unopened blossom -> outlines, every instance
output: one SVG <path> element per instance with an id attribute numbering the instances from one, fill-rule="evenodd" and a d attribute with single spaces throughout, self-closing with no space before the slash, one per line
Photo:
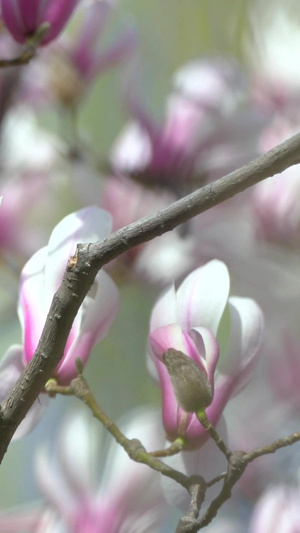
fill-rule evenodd
<path id="1" fill-rule="evenodd" d="M 157 374 L 162 392 L 162 415 L 167 437 L 171 442 L 178 438 L 182 438 L 189 449 L 200 447 L 207 439 L 207 435 L 194 414 L 185 412 L 178 404 L 167 368 L 163 362 L 164 355 L 169 349 L 177 350 L 190 357 L 197 363 L 204 374 L 212 393 L 212 400 L 206 410 L 208 417 L 214 426 L 218 423 L 221 415 L 229 399 L 244 387 L 246 382 L 251 378 L 259 356 L 262 338 L 263 320 L 260 308 L 253 299 L 234 297 L 229 297 L 230 282 L 227 267 L 220 261 L 214 260 L 190 273 L 177 290 L 173 285 L 161 296 L 155 305 L 151 315 L 149 343 L 151 360 Z M 220 351 L 218 335 L 228 348 Z M 230 315 L 230 327 L 228 323 L 228 310 Z"/>
<path id="2" fill-rule="evenodd" d="M 56 449 L 57 453 L 55 458 L 45 445 L 38 452 L 36 462 L 36 475 L 38 488 L 45 505 L 33 505 L 26 509 L 0 513 L 0 532 L 11 533 L 21 530 L 30 533 L 55 532 L 78 533 L 152 533 L 159 530 L 166 507 L 160 488 L 158 474 L 145 465 L 132 461 L 118 443 L 113 443 L 107 451 L 100 425 L 82 412 L 76 413 L 66 420 Z M 160 449 L 163 439 L 158 414 L 146 409 L 130 413 L 131 419 L 121 422 L 121 428 L 128 438 L 137 438 L 149 449 Z M 97 475 L 102 466 L 101 477 Z"/>
<path id="3" fill-rule="evenodd" d="M 236 64 L 231 61 L 218 58 L 193 62 L 183 67 L 174 76 L 174 89 L 168 100 L 165 120 L 160 124 L 156 123 L 132 93 L 127 96 L 128 104 L 133 120 L 120 135 L 113 148 L 111 158 L 114 171 L 129 175 L 143 184 L 171 188 L 175 193 L 180 194 L 183 186 L 195 186 L 215 178 L 253 158 L 259 151 L 259 133 L 267 118 L 261 113 L 257 113 L 251 103 L 246 101 L 246 86 L 244 77 Z"/>
<path id="4" fill-rule="evenodd" d="M 249 533 L 300 533 L 300 495 L 299 488 L 285 485 L 278 485 L 271 488 L 264 493 L 255 506 L 249 529 Z"/>
<path id="5" fill-rule="evenodd" d="M 78 31 L 70 36 L 64 36 L 51 47 L 44 51 L 40 58 L 39 64 L 31 65 L 32 72 L 27 75 L 27 89 L 29 97 L 31 91 L 37 91 L 41 100 L 48 98 L 53 99 L 65 106 L 74 106 L 86 94 L 87 90 L 96 77 L 123 63 L 132 55 L 137 43 L 136 31 L 130 26 L 120 30 L 116 38 L 110 40 L 108 44 L 103 45 L 104 35 L 108 30 L 109 20 L 115 13 L 113 4 L 108 0 L 96 0 L 78 10 L 79 25 Z M 36 74 L 33 81 L 32 74 Z"/>
<path id="6" fill-rule="evenodd" d="M 54 228 L 47 246 L 35 253 L 22 269 L 19 296 L 18 313 L 22 329 L 23 345 L 14 345 L 9 348 L 0 365 L 0 396 L 3 400 L 22 372 L 26 365 L 33 357 L 39 342 L 53 296 L 60 285 L 70 256 L 74 255 L 77 243 L 86 243 L 101 240 L 108 235 L 111 230 L 111 217 L 108 213 L 96 207 L 88 207 L 66 217 Z M 80 358 L 84 366 L 87 362 L 92 349 L 96 343 L 104 338 L 113 322 L 117 311 L 119 298 L 117 287 L 106 273 L 102 269 L 97 275 L 93 285 L 80 308 L 72 326 L 66 345 L 64 354 L 53 375 L 57 382 L 64 385 L 68 384 L 77 374 L 75 360 Z M 36 423 L 43 411 L 46 400 L 46 395 L 42 393 L 17 431 L 18 436 L 28 432 Z"/>
<path id="7" fill-rule="evenodd" d="M 77 5 L 79 0 L 21 0 L 0 0 L 1 12 L 2 18 L 8 30 L 15 40 L 20 43 L 25 43 L 36 34 L 42 25 L 49 26 L 49 29 L 39 44 L 45 45 L 57 37 L 68 21 Z"/>

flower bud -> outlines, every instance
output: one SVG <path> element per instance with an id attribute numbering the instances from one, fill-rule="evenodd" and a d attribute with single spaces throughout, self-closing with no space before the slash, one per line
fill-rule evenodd
<path id="1" fill-rule="evenodd" d="M 196 412 L 201 409 L 205 408 L 211 404 L 213 397 L 213 391 L 205 373 L 195 361 L 182 352 L 171 348 L 166 351 L 162 356 L 162 360 L 166 367 L 170 376 L 171 380 L 178 403 L 183 410 L 187 412 Z"/>

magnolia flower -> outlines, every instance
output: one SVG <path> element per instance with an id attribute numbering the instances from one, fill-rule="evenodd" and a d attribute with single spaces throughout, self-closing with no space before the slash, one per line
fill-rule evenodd
<path id="1" fill-rule="evenodd" d="M 44 22 L 49 24 L 49 29 L 45 36 L 42 40 L 40 44 L 46 44 L 55 39 L 62 30 L 73 12 L 79 0 L 35 0 L 31 1 L 15 0 L 1 0 L 0 4 L 2 12 L 2 18 L 8 30 L 16 41 L 22 43 L 34 36 Z"/>
<path id="2" fill-rule="evenodd" d="M 253 158 L 258 152 L 258 137 L 262 127 L 266 122 L 266 117 L 261 113 L 257 113 L 250 103 L 245 102 L 245 80 L 238 66 L 233 61 L 217 58 L 189 63 L 176 72 L 174 78 L 174 90 L 167 102 L 166 117 L 162 124 L 157 124 L 132 94 L 128 95 L 128 104 L 133 120 L 125 128 L 114 145 L 111 156 L 114 171 L 129 175 L 140 182 L 152 186 L 160 186 L 169 188 L 180 194 L 182 186 L 191 185 L 213 179 Z"/>
<path id="3" fill-rule="evenodd" d="M 192 358 L 200 367 L 211 390 L 212 400 L 206 411 L 209 418 L 213 425 L 217 424 L 228 400 L 242 388 L 251 377 L 260 352 L 263 324 L 262 312 L 253 299 L 233 297 L 228 298 L 230 283 L 227 267 L 221 261 L 213 260 L 190 274 L 177 290 L 172 286 L 163 294 L 155 305 L 151 315 L 149 344 L 151 357 L 154 362 L 162 391 L 162 409 L 163 421 L 167 436 L 171 442 L 180 437 L 184 440 L 186 448 L 193 449 L 203 445 L 207 438 L 207 434 L 193 413 L 187 413 L 178 405 L 167 369 L 163 362 L 163 356 L 170 348 L 181 352 Z M 219 341 L 229 349 L 220 349 Z M 230 315 L 230 327 L 228 323 L 229 317 L 226 308 Z"/>
<path id="4" fill-rule="evenodd" d="M 55 458 L 45 446 L 40 449 L 36 462 L 36 474 L 38 487 L 44 500 L 44 506 L 37 505 L 23 511 L 8 512 L 0 514 L 0 531 L 10 533 L 21 530 L 38 533 L 42 531 L 72 533 L 150 533 L 158 531 L 166 506 L 163 500 L 158 481 L 158 474 L 145 465 L 132 462 L 119 444 L 113 443 L 107 453 L 100 425 L 89 418 L 82 412 L 78 412 L 65 421 L 60 437 Z M 130 421 L 126 419 L 124 430 L 127 438 L 139 438 L 148 449 L 158 449 L 162 443 L 162 435 L 158 415 L 145 409 L 134 413 Z M 102 475 L 100 480 L 98 475 L 99 457 L 102 463 Z"/>
<path id="5" fill-rule="evenodd" d="M 69 257 L 75 253 L 77 243 L 81 242 L 86 243 L 102 239 L 110 233 L 112 221 L 108 213 L 96 207 L 88 207 L 66 217 L 54 228 L 47 246 L 36 252 L 24 267 L 22 272 L 19 296 L 18 313 L 22 328 L 23 336 L 23 344 L 11 346 L 2 360 L 0 367 L 0 398 L 4 399 L 26 365 L 33 357 L 39 341 L 52 299 L 62 280 Z M 73 323 L 66 345 L 64 356 L 57 367 L 53 377 L 61 384 L 68 384 L 77 375 L 75 363 L 76 357 L 80 357 L 84 366 L 87 362 L 94 345 L 105 337 L 115 317 L 118 306 L 118 290 L 110 278 L 104 271 L 100 271 L 96 277 L 94 284 L 84 301 Z M 42 413 L 47 399 L 46 394 L 41 394 L 17 431 L 17 437 L 27 433 L 36 424 Z"/>
<path id="6" fill-rule="evenodd" d="M 300 494 L 298 488 L 281 485 L 273 487 L 266 491 L 255 506 L 254 512 L 251 521 L 249 531 L 251 533 L 287 533 L 292 532 L 296 533 L 300 531 L 299 527 L 300 519 Z"/>

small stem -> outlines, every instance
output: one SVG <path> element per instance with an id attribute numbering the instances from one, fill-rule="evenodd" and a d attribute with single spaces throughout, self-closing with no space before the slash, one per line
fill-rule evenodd
<path id="1" fill-rule="evenodd" d="M 185 488 L 189 489 L 190 483 L 189 478 L 180 472 L 168 466 L 158 459 L 154 457 L 146 451 L 141 442 L 136 439 L 129 439 L 122 433 L 118 427 L 106 414 L 100 407 L 90 390 L 88 385 L 82 374 L 80 372 L 78 377 L 72 380 L 70 387 L 73 394 L 87 405 L 94 415 L 103 425 L 107 430 L 123 448 L 127 453 L 130 458 L 136 462 L 142 463 L 159 472 L 163 475 L 172 479 L 179 483 Z"/>
<path id="2" fill-rule="evenodd" d="M 217 432 L 209 420 L 206 414 L 205 410 L 199 410 L 196 414 L 197 417 L 199 421 L 204 428 L 210 435 L 217 445 L 220 450 L 226 457 L 229 460 L 232 454 L 232 452 L 228 449 L 223 440 Z"/>
<path id="3" fill-rule="evenodd" d="M 0 59 L 0 68 L 19 66 L 28 64 L 33 57 L 34 57 L 36 52 L 36 48 L 32 46 L 28 45 L 22 53 L 21 55 L 14 58 L 8 59 Z"/>
<path id="4" fill-rule="evenodd" d="M 0 68 L 19 66 L 28 64 L 35 55 L 37 48 L 42 40 L 48 32 L 50 28 L 50 23 L 43 23 L 37 30 L 35 34 L 31 37 L 27 39 L 25 48 L 23 52 L 18 56 L 14 58 L 8 59 L 0 59 Z"/>
<path id="5" fill-rule="evenodd" d="M 245 454 L 245 460 L 249 463 L 261 456 L 274 453 L 279 449 L 289 446 L 295 443 L 300 441 L 300 432 L 294 433 L 288 436 L 278 439 L 269 445 L 261 448 L 256 449 L 249 453 Z"/>
<path id="6" fill-rule="evenodd" d="M 183 449 L 185 445 L 185 441 L 181 438 L 177 438 L 168 448 L 154 451 L 153 452 L 149 452 L 150 455 L 154 457 L 166 457 L 174 455 L 178 453 Z"/>
<path id="7" fill-rule="evenodd" d="M 226 472 L 223 472 L 223 473 L 218 476 L 217 476 L 210 481 L 206 483 L 206 486 L 209 487 L 213 486 L 216 483 L 224 479 L 226 475 Z"/>
<path id="8" fill-rule="evenodd" d="M 45 390 L 49 395 L 51 397 L 55 397 L 57 393 L 58 394 L 65 395 L 73 395 L 73 392 L 70 386 L 62 386 L 58 385 L 55 379 L 49 379 L 45 386 Z"/>

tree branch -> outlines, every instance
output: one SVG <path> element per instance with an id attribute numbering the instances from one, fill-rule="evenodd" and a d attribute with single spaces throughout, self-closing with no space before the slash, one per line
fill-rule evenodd
<path id="1" fill-rule="evenodd" d="M 96 275 L 101 267 L 124 252 L 155 237 L 172 230 L 180 224 L 233 196 L 264 179 L 278 173 L 295 164 L 300 163 L 300 135 L 299 133 L 262 156 L 247 165 L 179 200 L 157 214 L 144 218 L 114 233 L 101 242 L 87 245 L 78 245 L 76 255 L 69 260 L 62 284 L 54 296 L 38 347 L 34 356 L 15 385 L 1 405 L 0 418 L 0 463 L 14 432 L 54 372 L 57 365 L 62 357 L 71 326 L 80 306 L 93 283 Z"/>

